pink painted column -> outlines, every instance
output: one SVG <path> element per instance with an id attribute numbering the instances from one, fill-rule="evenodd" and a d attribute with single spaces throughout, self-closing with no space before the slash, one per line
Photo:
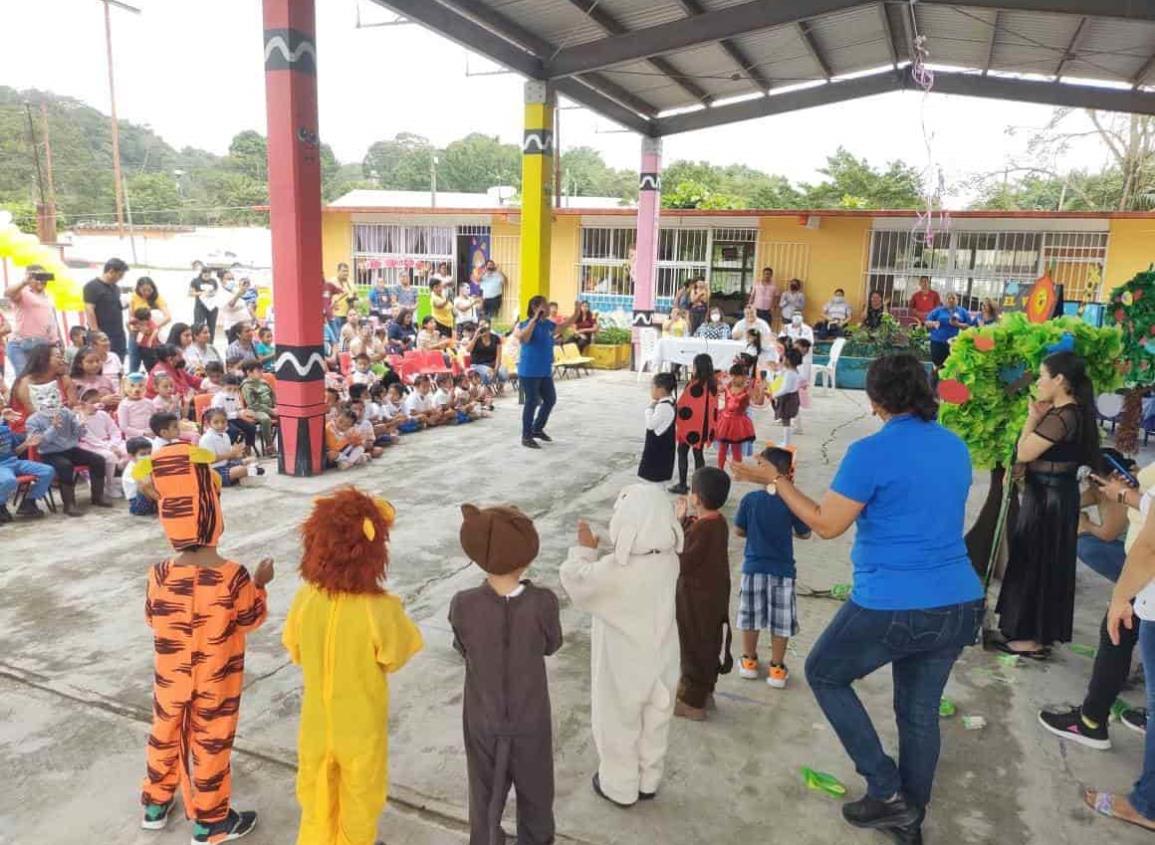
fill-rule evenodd
<path id="1" fill-rule="evenodd" d="M 636 250 L 634 265 L 634 290 L 633 323 L 635 327 L 650 326 L 655 305 L 660 205 L 662 143 L 660 138 L 643 137 L 637 217 Z"/>

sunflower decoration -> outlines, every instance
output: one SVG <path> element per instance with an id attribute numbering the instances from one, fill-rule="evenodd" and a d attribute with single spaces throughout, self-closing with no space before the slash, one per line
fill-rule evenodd
<path id="1" fill-rule="evenodd" d="M 1028 295 L 1025 309 L 1029 322 L 1038 324 L 1043 323 L 1051 319 L 1055 312 L 1057 297 L 1056 287 L 1048 272 L 1036 280 Z"/>

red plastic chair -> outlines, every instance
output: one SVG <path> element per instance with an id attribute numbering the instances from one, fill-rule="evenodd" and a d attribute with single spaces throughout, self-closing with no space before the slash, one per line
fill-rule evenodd
<path id="1" fill-rule="evenodd" d="M 349 352 L 341 352 L 339 355 L 339 363 L 342 374 L 347 376 L 351 371 L 351 363 L 352 357 Z"/>

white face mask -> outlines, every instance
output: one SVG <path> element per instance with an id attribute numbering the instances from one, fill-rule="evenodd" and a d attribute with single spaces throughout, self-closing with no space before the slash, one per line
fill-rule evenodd
<path id="1" fill-rule="evenodd" d="M 794 315 L 792 318 L 792 325 L 797 327 L 802 325 L 802 317 L 799 315 Z"/>
<path id="2" fill-rule="evenodd" d="M 711 322 L 719 322 L 721 319 L 721 314 L 716 312 L 712 312 L 710 316 Z"/>

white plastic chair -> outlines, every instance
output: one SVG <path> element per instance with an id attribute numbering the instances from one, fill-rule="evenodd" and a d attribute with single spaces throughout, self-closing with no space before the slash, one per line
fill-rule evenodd
<path id="1" fill-rule="evenodd" d="M 636 362 L 637 374 L 637 381 L 641 382 L 647 367 L 652 367 L 652 360 L 658 344 L 659 334 L 657 329 L 650 327 L 639 329 L 638 335 L 639 339 L 639 354 Z"/>
<path id="2" fill-rule="evenodd" d="M 832 389 L 836 389 L 836 371 L 839 358 L 846 343 L 846 338 L 840 337 L 833 342 L 830 350 L 828 363 L 813 365 L 812 380 L 814 387 L 818 386 L 819 377 L 822 376 L 824 393 L 828 393 Z"/>

